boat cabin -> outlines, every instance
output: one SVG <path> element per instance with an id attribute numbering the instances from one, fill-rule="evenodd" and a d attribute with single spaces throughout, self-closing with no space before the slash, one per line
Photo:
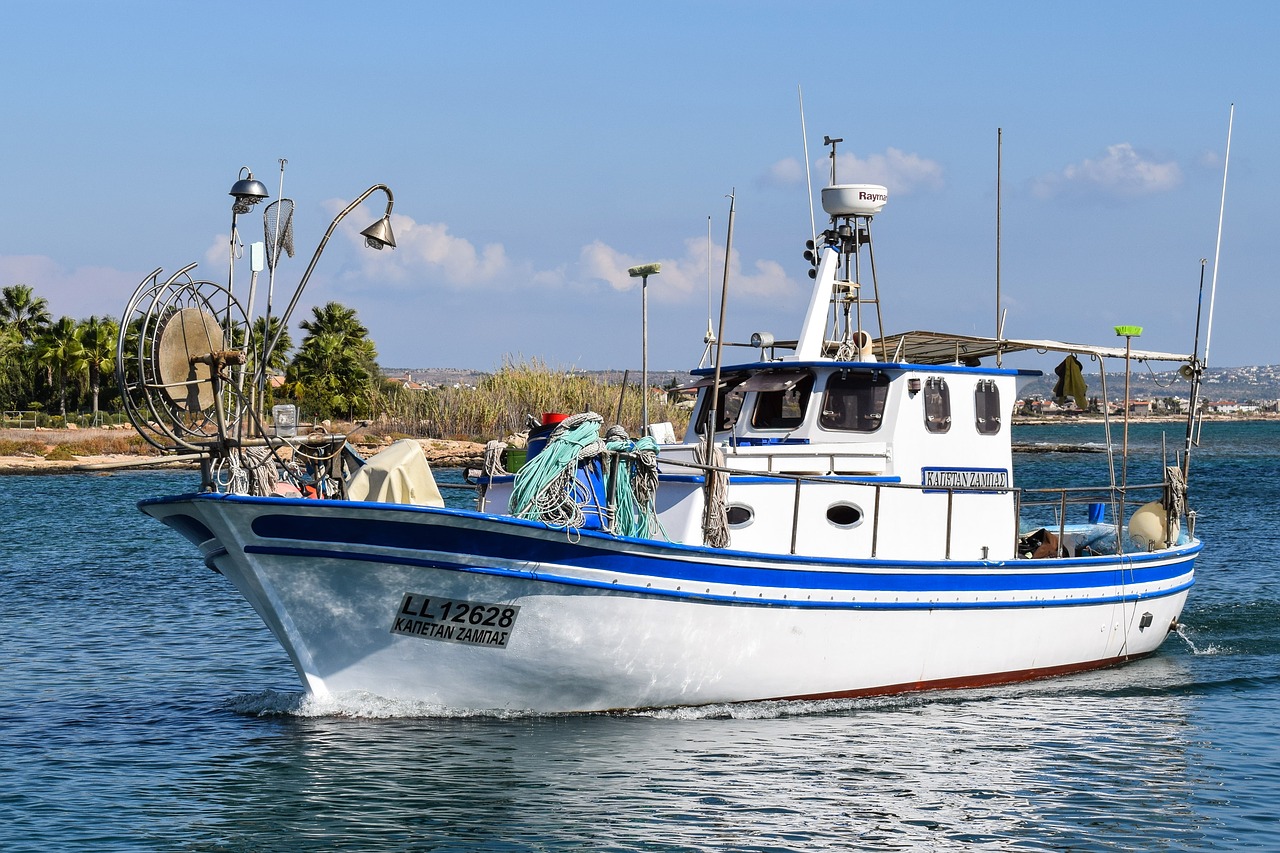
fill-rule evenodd
<path id="1" fill-rule="evenodd" d="M 715 407 L 715 442 L 730 472 L 726 492 L 728 524 L 733 548 L 793 554 L 791 539 L 806 543 L 805 553 L 816 556 L 917 559 L 926 543 L 932 559 L 1011 559 L 1015 545 L 1010 417 L 1020 371 L 959 365 L 917 365 L 898 363 L 781 360 L 723 367 Z M 675 541 L 701 542 L 703 476 L 694 472 L 680 473 L 680 463 L 694 462 L 704 444 L 713 378 L 701 371 L 698 400 L 683 445 L 662 447 L 658 514 Z M 684 479 L 688 489 L 672 488 Z"/>

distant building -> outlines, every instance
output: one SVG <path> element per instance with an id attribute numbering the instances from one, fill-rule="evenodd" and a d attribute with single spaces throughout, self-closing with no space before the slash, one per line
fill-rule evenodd
<path id="1" fill-rule="evenodd" d="M 401 384 L 405 390 L 416 391 L 425 391 L 427 387 L 413 380 L 411 372 L 406 371 L 402 380 L 398 380 L 398 384 Z"/>

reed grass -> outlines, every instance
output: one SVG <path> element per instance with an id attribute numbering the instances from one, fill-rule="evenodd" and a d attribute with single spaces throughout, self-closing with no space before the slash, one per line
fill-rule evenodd
<path id="1" fill-rule="evenodd" d="M 499 370 L 486 376 L 476 388 L 452 387 L 406 390 L 399 383 L 388 382 L 381 393 L 378 422 L 372 427 L 380 432 L 396 432 L 417 437 L 463 440 L 484 440 L 501 438 L 526 430 L 529 416 L 540 420 L 542 413 L 555 412 L 569 414 L 593 411 L 603 416 L 606 424 L 620 423 L 633 437 L 640 434 L 643 401 L 639 387 L 631 382 L 624 391 L 620 385 L 569 370 L 553 368 L 541 361 L 515 362 L 507 358 Z M 689 411 L 668 401 L 665 394 L 655 394 L 649 401 L 649 422 L 671 421 L 678 436 L 688 424 Z"/>

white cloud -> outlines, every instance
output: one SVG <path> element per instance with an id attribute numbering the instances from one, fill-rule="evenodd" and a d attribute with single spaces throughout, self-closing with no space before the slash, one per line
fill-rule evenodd
<path id="1" fill-rule="evenodd" d="M 851 152 L 837 153 L 837 179 L 843 183 L 873 183 L 885 185 L 892 194 L 909 194 L 918 190 L 936 190 L 943 186 L 943 168 L 938 162 L 890 147 L 883 152 L 860 157 Z M 759 181 L 767 186 L 789 186 L 804 185 L 806 181 L 803 165 L 795 158 L 785 158 L 772 164 Z M 830 156 L 822 156 L 811 163 L 811 175 L 815 186 L 824 186 L 829 182 Z"/>
<path id="2" fill-rule="evenodd" d="M 943 171 L 941 165 L 935 161 L 890 147 L 882 154 L 873 154 L 861 159 L 853 153 L 837 154 L 837 177 L 841 182 L 882 184 L 888 188 L 891 194 L 907 194 L 919 189 L 939 190 L 943 185 Z"/>
<path id="3" fill-rule="evenodd" d="M 685 241 L 685 253 L 679 257 L 660 259 L 661 271 L 657 277 L 650 277 L 649 288 L 650 296 L 658 301 L 691 302 L 704 296 L 707 284 L 707 250 L 704 238 L 690 238 Z M 734 295 L 754 298 L 789 297 L 800 291 L 799 286 L 788 278 L 782 266 L 773 260 L 756 260 L 749 269 L 743 269 L 740 253 L 734 251 L 731 256 L 729 286 Z M 641 279 L 630 277 L 628 268 L 655 260 L 629 255 L 598 240 L 582 248 L 577 271 L 584 279 L 603 281 L 617 291 L 627 291 L 640 286 Z M 710 257 L 712 288 L 718 295 L 723 276 L 724 252 L 723 246 L 713 246 Z"/>
<path id="4" fill-rule="evenodd" d="M 1033 185 L 1033 193 L 1043 198 L 1069 192 L 1100 194 L 1111 197 L 1134 197 L 1169 191 L 1181 185 L 1182 171 L 1175 161 L 1160 162 L 1139 152 L 1129 142 L 1109 145 L 1104 155 L 1094 159 L 1086 159 L 1077 164 L 1069 164 L 1061 172 L 1048 174 L 1036 180 Z"/>
<path id="5" fill-rule="evenodd" d="M 360 230 L 368 217 L 356 212 L 343 223 L 343 233 L 352 244 L 361 248 L 358 255 L 362 275 L 387 283 L 417 282 L 423 279 L 461 289 L 498 282 L 513 277 L 513 265 L 501 243 L 492 243 L 481 246 L 451 233 L 446 223 L 419 223 L 408 216 L 393 213 L 391 220 L 397 248 L 375 251 L 366 248 Z M 344 204 L 340 201 L 329 201 L 325 207 L 339 211 Z"/>
<path id="6" fill-rule="evenodd" d="M 344 276 L 346 280 L 374 281 L 388 285 L 444 284 L 461 291 L 470 288 L 509 289 L 534 284 L 544 290 L 596 289 L 602 281 L 620 293 L 638 287 L 641 279 L 629 277 L 628 268 L 657 260 L 663 265 L 659 277 L 650 279 L 650 296 L 658 301 L 687 302 L 705 295 L 707 274 L 707 250 L 705 237 L 688 238 L 682 255 L 662 258 L 632 256 L 597 239 L 582 247 L 576 260 L 539 270 L 533 262 L 511 260 L 502 244 L 492 243 L 481 246 L 452 233 L 446 223 L 418 223 L 406 215 L 393 214 L 391 219 L 398 248 L 379 252 L 365 249 L 358 229 L 367 219 L 352 213 L 350 227 L 343 223 L 343 234 L 352 245 L 359 246 L 358 267 Z M 729 283 L 735 294 L 747 297 L 769 297 L 799 293 L 797 284 L 788 279 L 782 265 L 772 260 L 758 260 L 745 267 L 739 252 L 733 252 Z M 715 285 L 718 289 L 724 266 L 723 246 L 713 246 L 710 264 Z M 334 211 L 342 209 L 342 201 L 329 202 Z"/>
<path id="7" fill-rule="evenodd" d="M 802 186 L 807 182 L 803 164 L 792 156 L 773 163 L 759 180 L 760 185 L 775 187 L 787 187 Z"/>
<path id="8" fill-rule="evenodd" d="M 0 285 L 25 284 L 31 287 L 35 296 L 46 298 L 53 319 L 66 314 L 80 320 L 92 315 L 119 318 L 131 294 L 140 282 L 143 274 L 135 271 L 124 271 L 103 267 L 86 266 L 68 269 L 55 260 L 44 255 L 0 255 Z"/>
<path id="9" fill-rule="evenodd" d="M 206 268 L 217 268 L 220 264 L 223 268 L 228 264 L 229 256 L 229 234 L 217 234 L 213 242 L 203 254 L 203 263 Z"/>

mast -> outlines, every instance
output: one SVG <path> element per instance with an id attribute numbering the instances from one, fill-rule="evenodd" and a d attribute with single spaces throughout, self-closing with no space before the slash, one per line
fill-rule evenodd
<path id="1" fill-rule="evenodd" d="M 1002 128 L 997 128 L 997 165 L 996 210 L 996 248 L 995 271 L 996 295 L 995 303 L 996 311 L 996 321 L 995 334 L 998 342 L 1002 336 L 1001 307 L 1001 212 L 1002 146 Z M 997 344 L 996 355 L 996 362 L 998 368 L 1001 364 L 1001 350 Z"/>

